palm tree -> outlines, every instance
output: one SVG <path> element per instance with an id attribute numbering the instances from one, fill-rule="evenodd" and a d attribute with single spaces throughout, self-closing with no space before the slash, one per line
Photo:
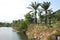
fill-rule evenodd
<path id="1" fill-rule="evenodd" d="M 44 9 L 46 15 L 45 16 L 45 24 L 47 24 L 47 11 L 50 6 L 50 2 L 43 2 L 43 4 L 42 2 L 40 6 Z"/>
<path id="2" fill-rule="evenodd" d="M 37 23 L 37 17 L 36 13 L 37 15 L 37 10 L 40 5 L 40 3 L 34 2 L 35 3 L 31 2 L 33 3 L 29 5 L 31 6 L 27 8 L 32 9 L 31 13 L 32 12 L 34 12 L 34 22 Z"/>

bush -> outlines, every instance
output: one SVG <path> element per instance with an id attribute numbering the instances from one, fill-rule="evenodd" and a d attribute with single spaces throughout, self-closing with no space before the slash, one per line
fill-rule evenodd
<path id="1" fill-rule="evenodd" d="M 27 29 L 27 23 L 23 20 L 16 20 L 18 21 L 14 21 L 12 24 L 12 27 L 18 31 L 26 31 Z"/>
<path id="2" fill-rule="evenodd" d="M 22 22 L 21 25 L 21 29 L 27 29 L 27 24 L 24 22 Z"/>
<path id="3" fill-rule="evenodd" d="M 27 25 L 25 21 L 21 21 L 19 25 L 18 30 L 21 31 L 21 30 L 24 31 L 22 30 L 26 31 L 27 29 Z"/>

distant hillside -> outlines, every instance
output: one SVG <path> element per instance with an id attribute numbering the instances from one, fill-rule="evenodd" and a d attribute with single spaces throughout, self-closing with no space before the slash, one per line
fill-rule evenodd
<path id="1" fill-rule="evenodd" d="M 55 14 L 60 14 L 60 9 L 54 12 L 52 13 Z"/>
<path id="2" fill-rule="evenodd" d="M 60 10 L 55 11 L 57 12 L 53 12 L 54 17 L 57 19 L 58 22 L 60 19 Z"/>

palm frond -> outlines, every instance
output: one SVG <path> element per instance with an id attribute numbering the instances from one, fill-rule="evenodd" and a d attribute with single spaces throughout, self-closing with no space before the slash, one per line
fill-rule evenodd
<path id="1" fill-rule="evenodd" d="M 42 2 L 44 3 L 40 3 L 42 4 L 40 5 L 43 9 L 47 10 L 49 8 L 51 3 L 49 2 Z"/>
<path id="2" fill-rule="evenodd" d="M 38 6 L 39 8 L 40 3 L 34 2 L 35 3 L 31 2 L 33 3 L 29 5 L 34 9 L 37 10 Z"/>
<path id="3" fill-rule="evenodd" d="M 29 11 L 29 13 L 30 13 L 34 11 Z"/>
<path id="4" fill-rule="evenodd" d="M 31 7 L 27 7 L 29 9 L 33 9 Z"/>

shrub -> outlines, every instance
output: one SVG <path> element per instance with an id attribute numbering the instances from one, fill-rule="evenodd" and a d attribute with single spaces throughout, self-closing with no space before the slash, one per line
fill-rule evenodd
<path id="1" fill-rule="evenodd" d="M 18 28 L 19 31 L 22 30 L 26 31 L 27 29 L 27 25 L 25 21 L 21 21 Z"/>

